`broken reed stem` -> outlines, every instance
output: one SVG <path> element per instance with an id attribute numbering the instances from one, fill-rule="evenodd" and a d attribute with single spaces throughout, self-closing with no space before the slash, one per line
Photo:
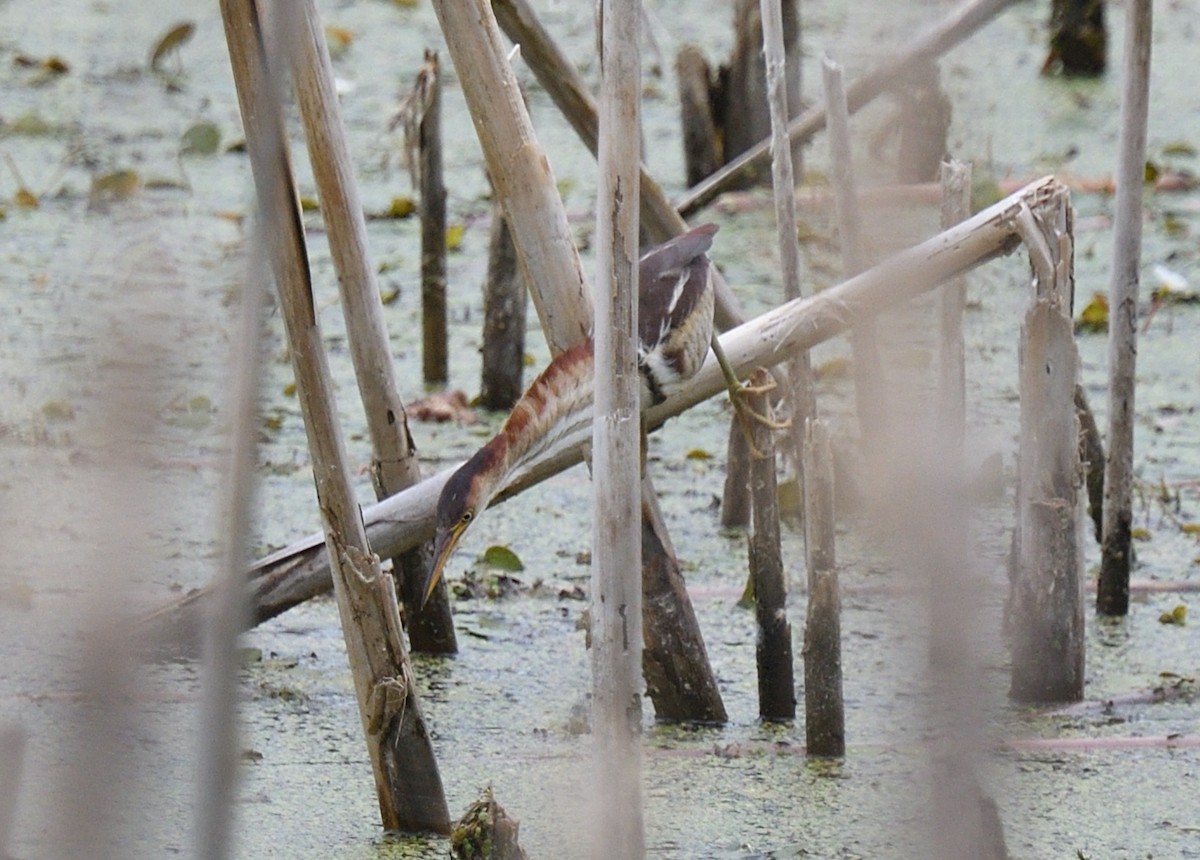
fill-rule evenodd
<path id="1" fill-rule="evenodd" d="M 303 0 L 288 19 L 294 50 L 289 52 L 293 80 L 334 265 L 352 362 L 372 445 L 372 481 L 376 497 L 381 500 L 420 481 L 421 470 L 412 445 L 404 405 L 399 393 L 376 275 L 368 246 L 365 219 L 337 94 L 325 34 L 314 0 Z M 428 547 L 416 547 L 392 559 L 393 571 L 405 596 L 412 649 L 427 653 L 455 653 L 457 648 L 446 588 L 441 582 L 423 611 L 418 611 L 420 602 L 407 593 L 417 588 L 430 554 Z"/>
<path id="2" fill-rule="evenodd" d="M 804 666 L 806 750 L 809 756 L 843 756 L 845 752 L 845 734 L 840 625 L 840 597 L 836 564 L 833 461 L 826 424 L 819 420 L 812 420 L 806 426 L 804 452 L 804 487 L 806 562 L 808 577 L 808 602 L 803 650 Z"/>
<path id="3" fill-rule="evenodd" d="M 1138 296 L 1142 232 L 1144 177 L 1152 32 L 1152 0 L 1132 0 L 1127 7 L 1124 73 L 1121 107 L 1121 131 L 1114 211 L 1113 259 L 1109 296 L 1110 319 L 1109 332 L 1108 448 L 1104 482 L 1103 535 L 1099 584 L 1096 607 L 1100 615 L 1127 615 L 1129 602 L 1128 584 L 1132 565 L 1132 501 Z"/>
<path id="4" fill-rule="evenodd" d="M 878 64 L 847 87 L 848 110 L 853 113 L 894 85 L 895 81 L 916 65 L 939 56 L 969 36 L 1017 0 L 968 0 L 938 23 L 910 41 L 910 47 Z M 763 140 L 675 201 L 674 207 L 682 217 L 689 217 L 720 194 L 737 186 L 746 176 L 761 168 L 769 153 L 769 140 Z M 788 135 L 793 144 L 805 142 L 825 126 L 826 110 L 824 105 L 816 105 L 798 116 L 789 124 Z"/>
<path id="5" fill-rule="evenodd" d="M 1061 187 L 1055 197 L 1055 207 L 1035 214 L 1029 208 L 1018 213 L 1015 224 L 1029 251 L 1036 282 L 1033 299 L 1022 328 L 1020 356 L 1020 431 L 1013 575 L 1009 602 L 1012 634 L 1011 696 L 1016 700 L 1035 702 L 1076 701 L 1082 697 L 1084 680 L 1083 561 L 1078 498 L 1080 475 L 1079 432 L 1074 395 L 1080 369 L 1071 315 L 1073 287 L 1073 234 L 1069 192 Z"/>
<path id="6" fill-rule="evenodd" d="M 961 466 L 965 428 L 965 354 L 963 329 L 967 284 L 965 277 L 959 276 L 946 285 L 940 296 L 941 315 L 940 320 L 939 379 L 938 386 L 939 424 L 948 452 L 956 464 L 956 470 Z M 970 216 L 972 165 L 950 160 L 941 164 L 941 226 L 944 231 Z"/>
<path id="7" fill-rule="evenodd" d="M 840 66 L 825 55 L 822 60 L 823 81 L 828 115 L 828 126 L 832 177 L 844 274 L 849 278 L 867 268 L 863 247 L 862 230 L 854 179 L 849 116 Z M 887 423 L 887 410 L 883 373 L 874 318 L 867 318 L 850 329 L 853 358 L 852 362 L 857 416 L 863 450 L 869 454 L 879 450 L 879 438 Z"/>
<path id="8" fill-rule="evenodd" d="M 748 542 L 750 574 L 755 595 L 756 639 L 756 656 L 760 720 L 789 721 L 795 718 L 796 704 L 790 624 L 786 613 L 787 581 L 782 558 L 780 532 L 774 434 L 772 428 L 762 421 L 753 421 L 753 445 L 761 455 L 750 459 L 750 477 L 753 517 L 753 531 Z M 770 415 L 770 396 L 765 392 L 753 394 L 748 404 L 750 410 L 761 415 Z M 752 387 L 766 389 L 773 383 L 769 372 L 759 369 L 751 380 Z M 730 436 L 742 435 L 736 431 Z"/>
<path id="9" fill-rule="evenodd" d="M 446 256 L 446 191 L 444 183 L 441 125 L 441 77 L 437 52 L 427 49 L 417 84 L 420 107 L 417 125 L 421 219 L 421 278 L 423 350 L 422 355 L 423 378 L 426 385 L 445 385 L 448 381 L 446 278 L 447 269 Z"/>
<path id="10" fill-rule="evenodd" d="M 449 832 L 449 815 L 427 728 L 422 717 L 404 642 L 391 578 L 384 575 L 367 542 L 361 512 L 353 492 L 329 372 L 311 288 L 305 243 L 283 125 L 278 89 L 271 80 L 259 12 L 255 0 L 222 0 L 221 8 L 258 199 L 258 206 L 280 301 L 313 467 L 315 484 L 332 565 L 332 578 L 383 825 L 388 830 Z"/>

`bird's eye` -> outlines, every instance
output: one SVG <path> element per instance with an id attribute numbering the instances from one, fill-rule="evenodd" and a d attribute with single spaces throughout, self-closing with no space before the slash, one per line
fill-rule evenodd
<path id="1" fill-rule="evenodd" d="M 472 521 L 473 516 L 473 512 L 471 510 L 467 510 L 462 514 L 461 521 L 464 525 Z"/>

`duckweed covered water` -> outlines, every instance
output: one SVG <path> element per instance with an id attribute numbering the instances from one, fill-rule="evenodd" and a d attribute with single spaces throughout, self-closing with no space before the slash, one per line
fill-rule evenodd
<path id="1" fill-rule="evenodd" d="M 128 680 L 129 724 L 96 726 L 81 695 L 106 660 L 93 643 L 102 608 L 154 606 L 210 580 L 215 569 L 232 308 L 241 288 L 251 191 L 243 152 L 179 156 L 188 130 L 205 121 L 233 143 L 242 135 L 215 3 L 125 5 L 54 0 L 0 6 L 0 144 L 39 206 L 22 207 L 16 175 L 0 171 L 0 272 L 8 302 L 0 327 L 0 521 L 9 540 L 0 574 L 0 726 L 19 721 L 30 736 L 11 855 L 24 859 L 60 856 L 62 813 L 90 807 L 78 788 L 107 784 L 87 770 L 89 745 L 110 744 L 117 767 L 103 796 L 114 808 L 93 852 L 150 859 L 189 852 L 199 668 L 190 661 L 147 666 Z M 731 719 L 725 727 L 657 726 L 645 711 L 645 788 L 648 854 L 658 857 L 925 857 L 930 738 L 925 713 L 926 612 L 880 531 L 851 517 L 841 524 L 848 756 L 841 764 L 806 762 L 802 725 L 762 726 L 756 719 L 753 618 L 735 606 L 744 576 L 745 538 L 716 527 L 729 409 L 718 398 L 673 421 L 652 440 L 649 459 Z M 531 857 L 586 857 L 589 826 L 588 658 L 581 626 L 588 569 L 577 557 L 590 546 L 588 477 L 579 467 L 486 514 L 451 566 L 456 577 L 490 544 L 509 545 L 526 565 L 517 597 L 457 603 L 460 656 L 416 663 L 452 812 L 462 813 L 487 784 L 516 819 Z M 1137 746 L 1136 740 L 1200 734 L 1195 697 L 1037 715 L 1010 707 L 1000 625 L 1012 495 L 1004 480 L 975 517 L 981 693 L 996 750 L 984 767 L 1013 858 L 1200 857 L 1200 805 L 1191 789 L 1200 761 L 1196 747 Z M 388 838 L 381 831 L 333 603 L 319 599 L 253 631 L 242 675 L 244 767 L 237 811 L 236 856 L 250 858 L 446 857 L 447 841 Z M 1110 175 L 1115 160 L 1119 73 L 1093 83 L 1041 79 L 1043 6 L 1020 3 L 941 63 L 953 104 L 952 153 L 1001 179 L 1058 171 L 1085 179 Z M 1200 520 L 1199 307 L 1182 304 L 1163 307 L 1144 331 L 1139 352 L 1139 579 L 1195 583 L 1200 546 L 1184 525 Z M 357 1 L 321 5 L 325 21 L 353 36 L 335 62 L 366 207 L 378 213 L 412 191 L 388 122 L 426 47 L 442 44 L 429 6 Z M 1013 257 L 972 274 L 967 327 L 971 466 L 997 454 L 1011 477 L 1016 436 L 1016 335 L 1024 300 L 1026 263 Z M 1194 592 L 1142 592 L 1126 622 L 1088 621 L 1087 700 L 1098 702 L 1198 677 L 1196 627 L 1157 621 Z M 445 109 L 452 219 L 466 228 L 450 270 L 452 385 L 475 392 L 487 206 L 482 163 L 451 71 Z M 269 325 L 256 542 L 265 553 L 317 526 L 304 439 L 277 317 Z M 1191 79 L 1198 3 L 1158 4 L 1149 154 L 1161 167 L 1194 171 L 1200 113 Z M 685 39 L 702 42 L 713 59 L 728 53 L 727 3 L 649 2 L 666 72 L 646 81 L 646 160 L 671 194 L 683 190 L 670 55 Z M 405 400 L 419 398 L 418 224 L 413 220 L 373 220 L 368 228 L 383 291 L 400 291 L 386 312 Z M 806 54 L 833 50 L 852 78 L 879 46 L 903 44 L 905 28 L 947 12 L 947 3 L 897 4 L 889 21 L 871 3 L 806 3 Z M 780 291 L 768 194 L 735 213 L 720 207 L 704 214 L 722 225 L 713 256 L 752 314 L 772 305 Z M 1159 263 L 1198 287 L 1199 194 L 1148 196 L 1143 270 L 1148 294 Z M 518 69 L 582 245 L 590 239 L 595 167 L 523 67 Z M 313 270 L 354 464 L 369 460 L 320 218 L 308 214 Z M 1077 295 L 1108 288 L 1110 198 L 1078 194 Z M 431 471 L 466 455 L 497 427 L 499 415 L 472 427 L 414 426 L 424 468 Z M 929 302 L 881 321 L 897 367 L 930 368 Z M 803 212 L 808 280 L 814 289 L 839 280 L 828 212 Z M 591 50 L 590 6 L 539 2 L 546 24 L 580 58 Z M 879 251 L 934 232 L 936 212 L 870 212 Z M 1080 336 L 1084 384 L 1103 423 L 1105 339 Z M 821 407 L 844 433 L 854 432 L 848 380 L 832 375 L 821 384 Z M 803 632 L 803 540 L 785 532 L 794 634 Z M 146 64 L 154 43 L 181 19 L 195 22 L 195 35 L 152 74 Z M 1105 749 L 1005 746 L 1020 739 L 1108 738 Z M 95 196 L 93 180 L 133 170 L 137 187 Z M 58 56 L 69 70 L 44 79 L 18 59 Z M 299 134 L 293 140 L 302 195 L 314 194 Z M 886 119 L 886 103 L 854 120 L 861 136 Z M 817 365 L 849 354 L 840 341 L 816 350 Z M 823 138 L 806 151 L 814 175 L 824 171 Z M 1121 43 L 1121 8 L 1110 8 L 1114 58 Z M 863 175 L 887 177 L 862 147 Z M 532 364 L 545 363 L 545 347 L 531 334 Z M 805 89 L 815 99 L 815 65 Z"/>

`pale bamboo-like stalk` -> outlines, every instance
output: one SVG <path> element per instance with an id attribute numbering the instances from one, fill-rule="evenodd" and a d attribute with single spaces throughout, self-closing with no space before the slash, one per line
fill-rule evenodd
<path id="1" fill-rule="evenodd" d="M 939 427 L 949 451 L 957 463 L 962 456 L 965 426 L 965 357 L 962 325 L 966 302 L 967 281 L 961 277 L 955 279 L 943 289 L 940 299 L 941 308 L 938 394 L 939 408 Z M 941 228 L 947 229 L 967 218 L 970 213 L 971 185 L 971 165 L 951 160 L 941 165 Z"/>
<path id="2" fill-rule="evenodd" d="M 1130 571 L 1132 564 L 1132 501 L 1138 294 L 1141 253 L 1143 197 L 1152 34 L 1152 0 L 1133 0 L 1127 7 L 1120 145 L 1114 210 L 1113 259 L 1109 296 L 1109 369 L 1108 448 L 1104 479 L 1103 532 L 1097 611 L 1107 615 L 1124 615 L 1128 613 Z"/>
<path id="3" fill-rule="evenodd" d="M 322 24 L 314 0 L 302 0 L 284 20 L 289 29 L 291 71 L 332 256 L 337 275 L 340 302 L 346 322 L 347 340 L 374 453 L 370 471 L 377 500 L 420 482 L 421 472 L 408 429 L 406 412 L 396 380 L 376 275 L 367 242 L 366 224 L 336 90 L 333 69 Z M 425 610 L 418 613 L 416 604 L 409 599 L 409 631 L 414 650 L 448 653 L 457 651 L 445 584 L 440 583 Z M 419 581 L 429 555 L 419 547 L 393 559 L 393 568 L 401 584 Z"/>
<path id="4" fill-rule="evenodd" d="M 590 294 L 550 165 L 534 134 L 532 123 L 486 0 L 434 0 L 433 4 L 468 105 L 496 193 L 513 232 L 513 241 L 551 351 L 555 356 L 588 336 L 592 327 L 592 307 Z"/>
<path id="5" fill-rule="evenodd" d="M 641 783 L 641 724 L 642 586 L 639 373 L 637 368 L 638 216 L 641 68 L 639 49 L 641 0 L 604 0 L 602 19 L 602 75 L 598 161 L 600 180 L 597 208 L 597 252 L 593 445 L 593 544 L 591 578 L 593 729 L 597 742 L 593 755 L 598 803 L 593 857 L 638 859 L 645 855 Z"/>
<path id="6" fill-rule="evenodd" d="M 827 56 L 822 61 L 833 183 L 844 274 L 852 276 L 862 271 L 867 265 L 863 247 L 862 228 L 854 179 L 849 126 L 849 115 L 840 66 Z M 853 353 L 853 373 L 860 435 L 866 451 L 879 451 L 878 438 L 886 425 L 887 415 L 885 388 L 874 319 L 865 319 L 851 329 L 850 336 Z"/>
<path id="7" fill-rule="evenodd" d="M 1045 177 L 934 237 L 897 254 L 852 279 L 807 299 L 793 300 L 723 335 L 721 342 L 736 371 L 745 374 L 757 367 L 778 364 L 796 350 L 808 349 L 844 331 L 863 315 L 875 314 L 933 288 L 989 260 L 1011 252 L 1019 243 L 1015 222 L 1024 207 L 1040 213 L 1065 187 L 1052 177 Z M 255 618 L 262 621 L 329 588 L 329 564 L 319 535 L 311 535 L 259 561 L 250 573 L 254 580 Z M 424 479 L 420 484 L 363 511 L 372 545 L 382 554 L 394 554 L 433 536 L 435 501 L 456 465 Z M 720 369 L 711 357 L 683 391 L 645 412 L 646 425 L 652 429 L 697 404 L 727 389 Z M 505 499 L 581 461 L 583 439 L 567 439 L 516 476 L 498 500 Z M 147 620 L 171 624 L 177 631 L 187 624 L 179 616 L 203 602 L 206 593 L 203 589 L 158 610 Z"/>
<path id="8" fill-rule="evenodd" d="M 787 127 L 790 114 L 782 5 L 780 0 L 761 0 L 760 4 L 763 32 L 767 92 L 771 130 L 771 167 L 776 220 L 785 299 L 792 300 L 802 296 L 796 211 L 793 149 L 788 137 Z M 805 421 L 816 414 L 815 390 L 809 352 L 800 352 L 788 362 L 789 399 L 792 425 L 792 455 L 800 471 L 803 428 Z"/>
<path id="9" fill-rule="evenodd" d="M 449 832 L 449 816 L 428 732 L 424 723 L 404 642 L 391 578 L 384 574 L 368 543 L 359 506 L 353 492 L 329 372 L 308 275 L 307 256 L 278 97 L 272 98 L 271 71 L 265 52 L 261 21 L 255 0 L 222 0 L 221 8 L 263 225 L 279 296 L 312 461 L 317 495 L 332 565 L 332 579 L 384 828 L 392 830 Z"/>
<path id="10" fill-rule="evenodd" d="M 912 39 L 907 49 L 879 63 L 847 88 L 848 109 L 853 113 L 890 87 L 895 80 L 917 65 L 939 56 L 969 36 L 1017 0 L 968 0 L 934 26 Z M 737 186 L 746 173 L 760 169 L 769 154 L 770 140 L 764 140 L 750 149 L 677 199 L 674 206 L 682 216 L 687 217 L 710 202 L 723 192 Z M 826 105 L 816 105 L 792 120 L 787 131 L 793 144 L 807 140 L 826 126 Z"/>
<path id="11" fill-rule="evenodd" d="M 249 594 L 243 572 L 248 559 L 250 525 L 253 520 L 260 384 L 260 328 L 270 274 L 260 226 L 256 226 L 241 302 L 239 326 L 233 358 L 229 464 L 225 479 L 224 516 L 220 517 L 223 550 L 222 563 L 208 620 L 205 639 L 204 687 L 200 705 L 200 718 L 195 843 L 199 859 L 220 860 L 230 855 L 232 820 L 240 755 L 237 721 L 237 692 L 239 681 L 238 637 L 246 627 Z"/>

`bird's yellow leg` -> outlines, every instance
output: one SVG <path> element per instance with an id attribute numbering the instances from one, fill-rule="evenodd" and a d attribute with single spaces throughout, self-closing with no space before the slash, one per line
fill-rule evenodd
<path id="1" fill-rule="evenodd" d="M 774 430 L 785 429 L 791 425 L 790 420 L 778 421 L 769 416 L 754 411 L 745 403 L 745 398 L 750 395 L 766 393 L 774 389 L 775 385 L 774 381 L 764 386 L 746 386 L 739 380 L 721 346 L 715 331 L 711 343 L 714 354 L 724 377 L 731 401 L 746 439 L 751 456 L 758 458 L 765 456 L 754 446 L 751 421 L 757 421 Z"/>

